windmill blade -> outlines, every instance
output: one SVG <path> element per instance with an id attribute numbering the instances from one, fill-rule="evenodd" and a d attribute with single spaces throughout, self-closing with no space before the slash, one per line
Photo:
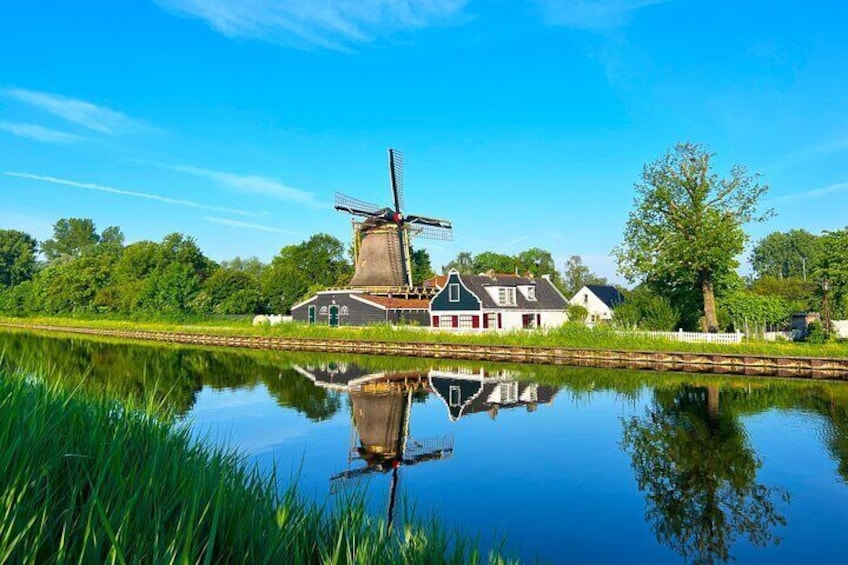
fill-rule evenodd
<path id="1" fill-rule="evenodd" d="M 448 221 L 439 219 L 416 215 L 412 215 L 405 218 L 406 223 L 411 224 L 429 226 L 438 227 L 448 229 L 452 229 L 452 223 Z"/>
<path id="2" fill-rule="evenodd" d="M 402 214 L 405 204 L 404 199 L 403 180 L 404 158 L 402 153 L 394 149 L 389 149 L 389 162 L 390 176 L 393 200 L 394 208 L 398 214 Z"/>
<path id="3" fill-rule="evenodd" d="M 452 228 L 447 227 L 424 225 L 412 225 L 407 228 L 410 237 L 418 237 L 424 239 L 447 241 L 453 241 L 453 235 Z"/>
<path id="4" fill-rule="evenodd" d="M 335 210 L 344 211 L 354 215 L 369 217 L 377 215 L 386 208 L 372 203 L 354 198 L 339 192 L 335 192 Z"/>

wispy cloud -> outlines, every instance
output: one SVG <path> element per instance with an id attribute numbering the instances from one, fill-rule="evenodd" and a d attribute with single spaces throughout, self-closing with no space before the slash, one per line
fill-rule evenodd
<path id="1" fill-rule="evenodd" d="M 69 122 L 100 133 L 112 136 L 149 127 L 137 120 L 104 106 L 99 106 L 89 102 L 60 95 L 17 88 L 0 89 L 0 94 L 7 98 L 13 99 L 58 117 Z"/>
<path id="2" fill-rule="evenodd" d="M 604 31 L 623 27 L 629 23 L 634 13 L 640 9 L 669 2 L 671 0 L 537 0 L 545 18 L 549 24 L 590 31 Z"/>
<path id="3" fill-rule="evenodd" d="M 530 235 L 526 235 L 517 238 L 505 243 L 504 246 L 508 248 L 519 244 L 530 239 Z"/>
<path id="4" fill-rule="evenodd" d="M 294 202 L 318 208 L 322 206 L 312 193 L 285 185 L 279 180 L 264 176 L 256 175 L 246 175 L 212 170 L 190 166 L 180 166 L 156 165 L 168 169 L 209 179 L 226 189 L 244 193 L 251 193 L 271 197 L 276 199 Z"/>
<path id="5" fill-rule="evenodd" d="M 205 216 L 204 219 L 209 222 L 213 223 L 237 228 L 254 230 L 258 231 L 289 234 L 294 235 L 304 235 L 299 232 L 277 227 L 228 219 L 215 217 Z"/>
<path id="6" fill-rule="evenodd" d="M 781 202 L 788 203 L 818 198 L 844 192 L 848 192 L 848 182 L 844 183 L 837 183 L 811 190 L 778 196 L 767 200 L 775 203 Z"/>
<path id="7" fill-rule="evenodd" d="M 461 17 L 468 0 L 207 0 L 154 0 L 163 8 L 173 13 L 202 20 L 214 29 L 226 36 L 258 39 L 272 42 L 297 45 L 307 45 L 333 49 L 349 49 L 351 45 L 372 41 L 379 36 L 401 30 L 424 28 Z"/>
<path id="8" fill-rule="evenodd" d="M 83 137 L 73 134 L 44 127 L 36 124 L 0 121 L 0 130 L 5 131 L 19 137 L 35 141 L 58 144 L 68 144 L 83 141 Z"/>
<path id="9" fill-rule="evenodd" d="M 125 196 L 150 200 L 172 205 L 244 216 L 258 216 L 259 214 L 238 209 L 209 205 L 188 200 L 172 198 L 155 194 L 122 189 L 91 183 L 80 182 L 48 176 L 17 172 L 6 171 L 2 173 L 7 176 L 64 186 Z"/>

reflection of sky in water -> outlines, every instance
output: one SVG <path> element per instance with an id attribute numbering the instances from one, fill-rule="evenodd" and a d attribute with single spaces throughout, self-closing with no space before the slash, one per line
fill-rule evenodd
<path id="1" fill-rule="evenodd" d="M 681 562 L 676 552 L 657 543 L 645 516 L 645 499 L 636 486 L 629 455 L 620 448 L 623 418 L 642 415 L 653 395 L 646 389 L 635 400 L 605 390 L 576 396 L 563 389 L 548 403 L 531 412 L 523 407 L 500 411 L 494 419 L 486 412 L 465 415 L 453 423 L 443 400 L 433 395 L 412 405 L 409 429 L 411 437 L 419 440 L 453 433 L 455 450 L 451 458 L 400 468 L 400 506 L 413 505 L 418 516 L 438 515 L 445 528 L 459 527 L 489 542 L 506 535 L 511 549 L 529 557 L 539 555 L 544 559 L 607 562 Z M 792 495 L 791 503 L 777 502 L 789 525 L 776 531 L 782 543 L 759 548 L 739 540 L 731 549 L 738 562 L 766 562 L 831 561 L 842 554 L 838 536 L 821 536 L 837 524 L 848 525 L 848 489 L 834 471 L 836 464 L 822 447 L 821 416 L 795 411 L 770 411 L 741 418 L 750 442 L 763 462 L 757 482 L 785 487 Z M 329 477 L 347 468 L 353 426 L 346 396 L 341 410 L 327 421 L 314 423 L 293 410 L 281 408 L 261 385 L 247 391 L 202 389 L 189 416 L 194 429 L 207 432 L 211 439 L 239 447 L 267 470 L 275 461 L 282 483 L 295 474 L 304 493 L 322 500 L 329 492 Z M 390 475 L 374 474 L 358 483 L 369 492 L 372 511 L 385 512 Z"/>
<path id="2" fill-rule="evenodd" d="M 700 385 L 687 385 L 685 376 L 563 368 L 511 367 L 505 375 L 526 385 L 533 380 L 562 383 L 550 402 L 499 410 L 493 419 L 488 404 L 467 409 L 453 422 L 447 401 L 433 393 L 411 403 L 409 437 L 418 440 L 452 436 L 454 449 L 452 457 L 399 468 L 399 518 L 410 505 L 423 520 L 435 514 L 448 532 L 458 528 L 486 544 L 507 535 L 507 551 L 554 561 L 681 563 L 681 548 L 656 541 L 656 520 L 649 518 L 649 490 L 639 491 L 635 454 L 623 444 L 626 429 L 647 433 L 662 429 L 659 454 L 675 458 L 676 469 L 726 481 L 734 468 L 763 464 L 742 487 L 780 487 L 791 495 L 790 503 L 774 495 L 771 500 L 788 525 L 765 528 L 783 541 L 757 548 L 740 534 L 728 549 L 738 563 L 844 562 L 842 535 L 848 525 L 848 487 L 838 471 L 841 460 L 848 466 L 848 385 L 756 380 L 741 388 L 742 379 L 695 379 Z M 296 476 L 302 493 L 322 503 L 329 499 L 330 477 L 348 469 L 354 429 L 350 399 L 345 393 L 318 390 L 306 374 L 291 369 L 293 363 L 346 369 L 332 377 L 334 385 L 393 367 L 426 376 L 431 364 L 450 372 L 436 361 L 365 358 L 367 370 L 317 357 L 218 351 L 63 340 L 0 332 L 0 349 L 6 352 L 5 363 L 25 358 L 28 369 L 52 365 L 66 374 L 85 374 L 85 386 L 98 386 L 117 396 L 137 394 L 153 384 L 175 388 L 177 407 L 198 437 L 237 448 L 267 473 L 275 466 L 281 486 Z M 373 513 L 386 512 L 391 472 L 371 474 L 354 484 L 367 491 Z M 480 369 L 468 363 L 457 377 L 470 378 Z M 696 500 L 703 490 L 697 482 L 686 501 Z M 721 408 L 711 412 L 710 398 Z M 668 461 L 654 457 L 652 464 Z"/>

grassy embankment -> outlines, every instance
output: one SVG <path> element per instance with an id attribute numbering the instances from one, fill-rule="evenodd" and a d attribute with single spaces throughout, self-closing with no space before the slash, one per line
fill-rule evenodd
<path id="1" fill-rule="evenodd" d="M 459 343 L 489 345 L 511 345 L 529 347 L 559 347 L 628 350 L 693 352 L 781 356 L 848 357 L 848 343 L 835 341 L 824 344 L 781 342 L 767 342 L 759 340 L 744 341 L 740 344 L 722 344 L 688 343 L 637 335 L 621 335 L 610 329 L 602 327 L 593 329 L 577 324 L 567 324 L 561 328 L 543 331 L 521 331 L 493 334 L 460 334 L 431 331 L 400 326 L 343 327 L 339 328 L 292 323 L 269 327 L 253 327 L 249 320 L 210 320 L 187 323 L 122 321 L 113 319 L 40 317 L 28 318 L 0 318 L 0 323 L 87 327 L 105 329 L 180 332 L 221 335 L 264 335 L 293 338 L 344 339 L 376 341 L 424 343 Z"/>
<path id="2" fill-rule="evenodd" d="M 64 384 L 61 379 L 51 375 L 51 384 L 6 370 L 0 372 L 0 563 L 279 563 L 286 562 L 309 563 L 467 563 L 481 560 L 474 547 L 465 540 L 445 534 L 436 523 L 403 526 L 387 534 L 385 523 L 366 514 L 362 500 L 355 497 L 330 512 L 300 499 L 294 487 L 281 495 L 274 489 L 275 477 L 263 477 L 238 454 L 193 442 L 187 428 L 156 417 L 157 404 L 139 402 L 135 407 Z"/>

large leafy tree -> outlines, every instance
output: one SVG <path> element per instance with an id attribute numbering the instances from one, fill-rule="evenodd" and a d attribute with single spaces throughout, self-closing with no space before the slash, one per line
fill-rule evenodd
<path id="1" fill-rule="evenodd" d="M 43 242 L 41 251 L 50 262 L 64 256 L 79 256 L 83 249 L 98 243 L 100 239 L 94 221 L 88 218 L 64 218 L 57 221 L 53 227 L 53 237 Z"/>
<path id="2" fill-rule="evenodd" d="M 421 248 L 417 249 L 413 249 L 411 255 L 413 285 L 421 285 L 425 280 L 430 278 L 435 275 L 435 273 L 432 268 L 430 256 L 426 249 Z"/>
<path id="3" fill-rule="evenodd" d="M 562 279 L 564 291 L 568 297 L 575 295 L 580 289 L 587 285 L 607 285 L 607 279 L 592 272 L 590 268 L 584 264 L 582 257 L 578 255 L 573 255 L 566 261 Z"/>
<path id="4" fill-rule="evenodd" d="M 15 230 L 0 230 L 0 288 L 15 286 L 32 278 L 35 272 L 36 264 L 37 241 L 31 236 L 23 232 Z"/>
<path id="5" fill-rule="evenodd" d="M 848 317 L 848 227 L 841 230 L 826 232 L 822 237 L 822 252 L 820 265 L 816 273 L 816 278 L 820 281 L 826 278 L 830 283 L 829 297 L 832 319 L 836 319 Z"/>
<path id="6" fill-rule="evenodd" d="M 816 269 L 822 250 L 822 237 L 810 233 L 802 229 L 794 229 L 787 232 L 773 232 L 758 242 L 752 251 L 750 260 L 753 268 L 759 277 L 768 276 L 776 278 L 795 278 L 804 280 Z"/>
<path id="7" fill-rule="evenodd" d="M 443 267 L 443 273 L 447 274 L 450 270 L 455 270 L 462 274 L 474 274 L 474 258 L 472 253 L 468 252 L 460 252 L 456 258 Z"/>
<path id="8" fill-rule="evenodd" d="M 663 157 L 645 166 L 640 181 L 635 185 L 636 195 L 633 209 L 626 225 L 623 242 L 615 251 L 621 273 L 630 281 L 642 280 L 672 290 L 683 288 L 697 289 L 701 293 L 705 326 L 710 331 L 718 331 L 715 291 L 717 282 L 732 273 L 738 265 L 735 257 L 742 252 L 747 238 L 742 225 L 765 219 L 771 213 L 757 214 L 758 202 L 769 187 L 757 182 L 758 177 L 739 165 L 733 167 L 728 178 L 720 178 L 712 169 L 713 155 L 699 144 L 684 143 L 678 145 Z"/>

